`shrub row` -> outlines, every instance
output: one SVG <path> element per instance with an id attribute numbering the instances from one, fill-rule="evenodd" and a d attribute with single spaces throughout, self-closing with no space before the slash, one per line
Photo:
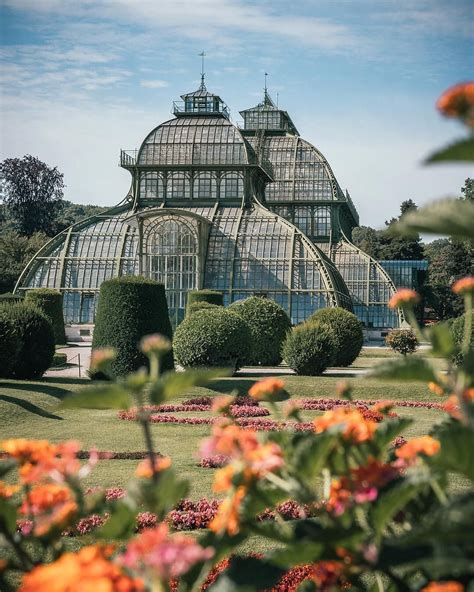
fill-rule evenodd
<path id="1" fill-rule="evenodd" d="M 66 339 L 63 312 L 63 301 L 61 293 L 58 291 L 46 288 L 38 288 L 40 289 L 29 290 L 25 296 L 25 302 L 32 304 L 39 308 L 50 321 L 53 329 L 56 345 L 66 343 Z"/>

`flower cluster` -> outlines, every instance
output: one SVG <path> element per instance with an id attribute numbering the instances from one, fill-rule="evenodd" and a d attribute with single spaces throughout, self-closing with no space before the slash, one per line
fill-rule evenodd
<path id="1" fill-rule="evenodd" d="M 474 82 L 466 82 L 455 85 L 444 92 L 438 100 L 436 105 L 438 109 L 444 116 L 449 117 L 458 118 L 464 121 L 469 127 L 474 128 Z"/>
<path id="2" fill-rule="evenodd" d="M 164 582 L 180 576 L 187 572 L 195 563 L 208 560 L 215 554 L 212 547 L 203 548 L 191 538 L 180 534 L 170 535 L 168 526 L 163 523 L 153 528 L 146 529 L 136 538 L 130 541 L 124 554 L 120 559 L 120 563 L 126 567 L 147 576 L 152 580 L 157 577 Z"/>
<path id="3" fill-rule="evenodd" d="M 38 566 L 25 575 L 19 590 L 21 592 L 66 592 L 78 589 L 78 582 L 80 582 L 80 590 L 84 592 L 94 592 L 100 590 L 106 590 L 110 592 L 136 592 L 144 590 L 143 582 L 139 579 L 132 578 L 125 574 L 121 568 L 110 560 L 113 550 L 111 546 L 92 545 L 84 547 L 76 553 L 65 553 L 57 560 L 52 563 Z"/>
<path id="4" fill-rule="evenodd" d="M 314 428 L 317 433 L 321 433 L 333 428 L 340 427 L 343 438 L 353 443 L 359 443 L 367 441 L 371 439 L 377 427 L 377 422 L 373 418 L 366 419 L 362 413 L 358 410 L 341 406 L 327 412 L 321 417 L 314 420 Z"/>
<path id="5" fill-rule="evenodd" d="M 439 441 L 430 436 L 426 435 L 421 437 L 415 438 L 408 441 L 397 449 L 395 453 L 397 457 L 407 462 L 413 462 L 422 454 L 426 456 L 432 456 L 438 453 L 440 449 L 440 445 Z"/>
<path id="6" fill-rule="evenodd" d="M 197 465 L 203 468 L 219 468 L 223 466 L 229 462 L 229 458 L 224 455 L 215 455 L 208 457 L 203 457 Z"/>
<path id="7" fill-rule="evenodd" d="M 259 381 L 252 386 L 249 390 L 250 397 L 257 401 L 272 401 L 276 399 L 280 393 L 284 392 L 284 383 L 282 380 L 274 378 L 268 378 Z"/>
<path id="8" fill-rule="evenodd" d="M 352 505 L 372 502 L 378 498 L 380 489 L 386 485 L 400 474 L 400 468 L 391 463 L 384 463 L 378 460 L 371 458 L 367 464 L 351 470 L 349 475 L 345 475 L 332 481 L 330 491 L 330 495 L 327 505 L 327 510 L 338 516 L 343 514 Z"/>

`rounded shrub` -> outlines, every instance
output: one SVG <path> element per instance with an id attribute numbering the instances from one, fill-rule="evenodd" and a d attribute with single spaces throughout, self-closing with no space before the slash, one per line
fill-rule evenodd
<path id="1" fill-rule="evenodd" d="M 411 329 L 391 329 L 385 338 L 386 345 L 396 352 L 405 355 L 413 353 L 418 347 L 418 341 L 415 332 Z"/>
<path id="2" fill-rule="evenodd" d="M 9 377 L 12 373 L 16 362 L 20 347 L 20 340 L 14 324 L 4 305 L 0 305 L 0 377 L 4 378 Z"/>
<path id="3" fill-rule="evenodd" d="M 177 361 L 184 367 L 207 366 L 217 366 L 239 368 L 243 363 L 251 343 L 251 337 L 249 328 L 246 322 L 236 314 L 222 307 L 216 307 L 216 309 L 199 311 L 187 317 L 176 329 L 173 345 Z"/>
<path id="4" fill-rule="evenodd" d="M 306 323 L 296 326 L 292 330 L 287 336 L 282 349 L 282 354 L 283 358 L 290 368 L 300 375 L 304 375 L 313 376 L 322 374 L 327 367 L 333 364 L 337 351 L 337 342 L 332 328 L 328 325 L 316 321 L 312 323 Z"/>
<path id="5" fill-rule="evenodd" d="M 2 309 L 8 317 L 13 325 L 19 341 L 19 348 L 10 374 L 16 378 L 31 379 L 40 377 L 51 365 L 55 351 L 55 343 L 54 334 L 51 323 L 42 311 L 30 303 L 22 302 L 2 305 Z"/>
<path id="6" fill-rule="evenodd" d="M 248 324 L 251 334 L 251 345 L 245 363 L 251 365 L 278 365 L 281 361 L 281 348 L 288 332 L 291 328 L 290 319 L 282 307 L 272 300 L 256 296 L 252 296 L 244 300 L 238 301 L 229 306 L 228 310 L 235 312 Z"/>
<path id="7" fill-rule="evenodd" d="M 334 361 L 334 366 L 350 366 L 360 353 L 363 343 L 363 336 L 362 325 L 356 315 L 340 307 L 320 309 L 310 316 L 307 322 L 312 322 L 317 321 L 329 325 L 333 331 L 336 342 L 336 355 Z"/>
<path id="8" fill-rule="evenodd" d="M 220 306 L 203 301 L 199 302 L 199 301 L 191 303 L 188 307 L 187 305 L 186 314 L 188 316 L 202 310 L 214 310 Z"/>
<path id="9" fill-rule="evenodd" d="M 92 349 L 111 347 L 117 349 L 117 357 L 111 366 L 111 373 L 116 377 L 125 375 L 147 365 L 148 359 L 139 349 L 139 343 L 142 337 L 150 334 L 159 333 L 171 339 L 172 332 L 164 286 L 153 280 L 138 276 L 125 276 L 104 281 L 101 285 L 92 344 Z M 173 369 L 173 358 L 171 352 L 164 357 L 162 364 L 162 370 Z"/>
<path id="10" fill-rule="evenodd" d="M 66 344 L 66 339 L 64 321 L 62 296 L 60 292 L 52 289 L 44 288 L 28 290 L 25 296 L 25 301 L 33 304 L 39 308 L 51 322 L 53 329 L 56 344 Z"/>
<path id="11" fill-rule="evenodd" d="M 223 293 L 217 291 L 202 289 L 204 290 L 192 290 L 187 293 L 187 300 L 186 315 L 191 314 L 197 310 L 197 305 L 204 303 L 217 306 L 223 306 Z"/>

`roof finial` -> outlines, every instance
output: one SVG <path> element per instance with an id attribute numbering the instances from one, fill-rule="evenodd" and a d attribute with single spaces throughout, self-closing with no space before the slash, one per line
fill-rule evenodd
<path id="1" fill-rule="evenodd" d="M 203 51 L 198 55 L 200 56 L 202 60 L 201 69 L 201 82 L 200 89 L 202 90 L 206 90 L 205 83 L 205 77 L 204 64 L 205 52 Z"/>
<path id="2" fill-rule="evenodd" d="M 267 83 L 267 78 L 268 74 L 266 71 L 264 74 L 264 98 L 266 99 L 268 94 Z"/>

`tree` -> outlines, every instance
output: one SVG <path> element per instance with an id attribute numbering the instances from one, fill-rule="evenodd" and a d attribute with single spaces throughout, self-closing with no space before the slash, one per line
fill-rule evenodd
<path id="1" fill-rule="evenodd" d="M 12 291 L 19 276 L 27 263 L 40 248 L 44 245 L 48 238 L 44 233 L 36 233 L 29 237 L 20 235 L 18 232 L 10 230 L 4 231 L 0 232 L 0 293 Z"/>
<path id="2" fill-rule="evenodd" d="M 413 200 L 409 199 L 402 202 L 400 209 L 400 216 L 397 218 L 392 218 L 385 222 L 386 228 L 382 230 L 375 230 L 370 227 L 358 227 L 353 230 L 352 237 L 354 244 L 371 256 L 377 259 L 388 260 L 418 260 L 423 258 L 423 246 L 421 242 L 421 237 L 417 235 L 410 237 L 401 236 L 394 231 L 394 224 L 407 212 L 418 207 Z"/>
<path id="3" fill-rule="evenodd" d="M 467 178 L 464 185 L 461 189 L 462 196 L 461 197 L 462 200 L 466 200 L 473 201 L 474 199 L 474 179 L 470 178 Z"/>
<path id="4" fill-rule="evenodd" d="M 37 158 L 27 154 L 22 159 L 16 158 L 5 159 L 0 165 L 0 178 L 2 186 L 3 200 L 10 214 L 14 220 L 15 227 L 21 234 L 29 236 L 36 232 L 52 233 L 55 220 L 62 207 L 63 190 L 64 186 L 63 175 L 56 167 L 52 168 Z"/>

